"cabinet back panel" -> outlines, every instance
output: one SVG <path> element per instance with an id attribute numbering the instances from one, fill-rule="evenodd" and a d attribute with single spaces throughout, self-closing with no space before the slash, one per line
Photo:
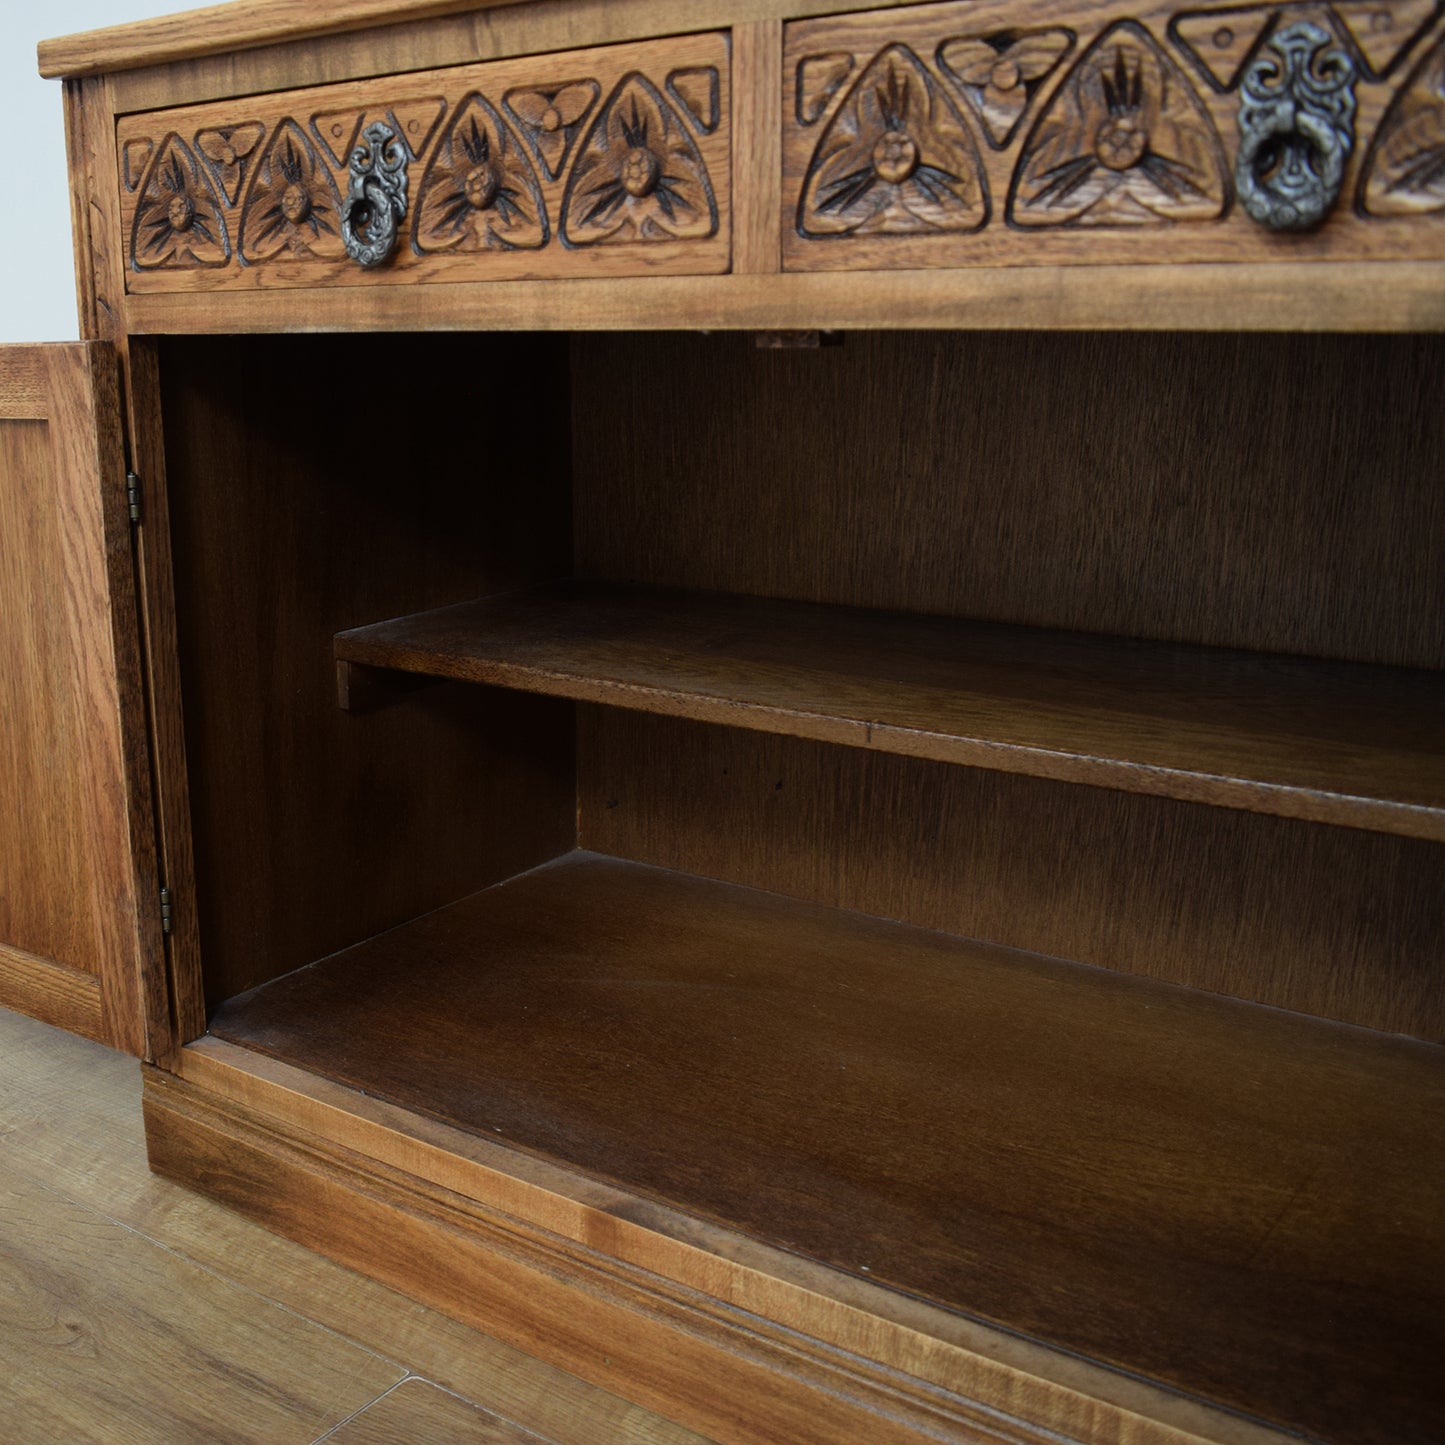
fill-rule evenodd
<path id="1" fill-rule="evenodd" d="M 1445 1038 L 1445 973 L 1440 968 L 1440 939 L 1445 936 L 1445 850 L 1435 844 L 588 706 L 579 710 L 579 817 L 584 848 L 1343 1021 L 1433 1039 Z"/>
<path id="2" fill-rule="evenodd" d="M 169 341 L 160 358 L 203 969 L 208 1003 L 214 1003 L 570 849 L 575 839 L 574 740 L 569 704 L 467 687 L 435 687 L 372 714 L 338 711 L 331 640 L 338 630 L 566 574 L 571 561 L 566 346 L 549 338 L 374 338 L 357 336 Z"/>
<path id="3" fill-rule="evenodd" d="M 1445 342 L 1439 337 L 1014 334 L 858 334 L 823 350 L 758 350 L 749 336 L 582 336 L 573 341 L 578 572 L 607 580 L 683 585 L 1410 666 L 1445 666 L 1445 410 L 1438 403 Z"/>

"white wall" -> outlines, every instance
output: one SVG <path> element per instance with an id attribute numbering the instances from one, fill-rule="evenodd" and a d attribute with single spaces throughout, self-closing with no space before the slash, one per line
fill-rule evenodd
<path id="1" fill-rule="evenodd" d="M 77 337 L 77 316 L 60 81 L 41 80 L 36 69 L 36 43 L 41 39 L 173 12 L 202 3 L 198 0 L 147 0 L 0 0 L 0 96 L 5 97 L 6 143 L 4 150 L 6 173 L 0 197 L 0 342 L 65 340 Z"/>

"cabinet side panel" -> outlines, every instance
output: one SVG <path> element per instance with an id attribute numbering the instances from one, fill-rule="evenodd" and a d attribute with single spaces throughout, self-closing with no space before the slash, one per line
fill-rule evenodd
<path id="1" fill-rule="evenodd" d="M 401 342 L 327 338 L 170 342 L 161 357 L 170 518 L 201 955 L 208 1002 L 216 1002 L 554 856 L 575 842 L 574 743 L 568 704 L 441 686 L 371 712 L 339 711 L 331 639 L 341 629 L 565 574 L 570 561 L 566 358 L 554 342 L 511 336 L 504 345 L 432 336 Z"/>
<path id="2" fill-rule="evenodd" d="M 1439 939 L 1445 935 L 1445 851 L 1436 844 L 912 759 L 588 706 L 578 719 L 581 844 L 589 849 L 1328 1018 L 1435 1040 L 1445 1036 L 1445 980 L 1439 968 Z"/>
<path id="3" fill-rule="evenodd" d="M 1445 410 L 1437 401 L 1445 346 L 1438 337 L 960 334 L 850 334 L 843 345 L 811 351 L 759 351 L 748 336 L 585 336 L 575 342 L 578 564 L 583 576 L 909 610 L 1196 643 L 1424 667 L 1445 666 L 1445 510 Z"/>

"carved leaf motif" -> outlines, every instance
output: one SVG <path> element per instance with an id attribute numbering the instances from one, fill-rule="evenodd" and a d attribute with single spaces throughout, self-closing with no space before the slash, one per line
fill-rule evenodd
<path id="1" fill-rule="evenodd" d="M 289 117 L 276 126 L 254 173 L 242 212 L 240 249 L 243 261 L 256 262 L 270 258 L 285 250 L 295 257 L 341 258 L 345 253 L 340 233 L 340 196 L 330 173 L 301 127 Z"/>
<path id="2" fill-rule="evenodd" d="M 1380 217 L 1414 215 L 1445 210 L 1445 39 L 1424 58 L 1396 97 L 1382 121 L 1366 162 L 1361 192 L 1362 207 L 1368 214 Z"/>
<path id="3" fill-rule="evenodd" d="M 517 137 L 489 101 L 474 91 L 457 108 L 426 170 L 419 195 L 414 244 L 421 252 L 538 249 L 550 240 L 550 228 L 538 178 Z"/>
<path id="4" fill-rule="evenodd" d="M 145 177 L 133 221 L 131 244 L 131 262 L 139 269 L 178 269 L 226 266 L 230 257 L 230 242 L 219 197 L 192 151 L 173 133 L 162 142 Z"/>
<path id="5" fill-rule="evenodd" d="M 845 51 L 805 57 L 798 63 L 796 79 L 796 113 L 799 124 L 804 127 L 812 126 L 821 118 L 835 97 L 847 82 L 855 67 L 854 57 Z"/>
<path id="6" fill-rule="evenodd" d="M 250 160 L 264 133 L 264 126 L 259 122 L 249 122 L 236 126 L 199 131 L 195 138 L 197 148 L 220 186 L 228 204 L 237 205 Z"/>
<path id="7" fill-rule="evenodd" d="M 1172 23 L 1171 31 L 1176 42 L 1203 70 L 1216 90 L 1225 94 L 1237 85 L 1246 66 L 1277 13 L 1274 7 L 1261 6 L 1250 8 L 1180 14 Z"/>
<path id="8" fill-rule="evenodd" d="M 569 178 L 563 204 L 562 232 L 567 244 L 577 245 L 707 239 L 718 232 L 718 212 L 711 181 L 701 154 L 676 110 L 647 78 L 635 72 L 623 77 L 594 119 L 580 147 Z"/>
<path id="9" fill-rule="evenodd" d="M 945 42 L 939 49 L 939 63 L 979 119 L 990 144 L 996 149 L 1005 149 L 1018 127 L 1033 97 L 1074 45 L 1074 35 L 1065 29 L 1056 28 L 1019 35 L 1009 32 L 994 35 L 963 37 Z"/>
<path id="10" fill-rule="evenodd" d="M 543 89 L 529 88 L 510 91 L 503 98 L 504 107 L 518 127 L 549 180 L 555 181 L 561 173 L 585 121 L 600 95 L 600 86 L 593 80 L 581 80 Z"/>
<path id="11" fill-rule="evenodd" d="M 126 141 L 122 153 L 122 179 L 126 189 L 133 192 L 138 188 L 143 177 L 146 164 L 154 151 L 154 142 L 148 138 L 139 138 Z"/>
<path id="12" fill-rule="evenodd" d="M 1034 126 L 1015 173 L 1009 204 L 1009 221 L 1027 227 L 1079 225 L 1131 226 L 1217 219 L 1223 212 L 1228 193 L 1222 149 L 1212 123 L 1186 78 L 1141 25 L 1126 20 L 1111 27 L 1082 56 L 1049 101 Z"/>
<path id="13" fill-rule="evenodd" d="M 669 74 L 666 85 L 668 93 L 703 134 L 713 134 L 720 122 L 720 84 L 718 71 L 710 66 L 679 69 Z"/>
<path id="14" fill-rule="evenodd" d="M 895 234 L 972 231 L 985 224 L 990 209 L 978 151 L 957 108 L 911 50 L 895 43 L 875 57 L 832 118 L 819 141 L 803 185 L 798 222 L 800 234 L 810 237 L 877 233 Z"/>
<path id="15" fill-rule="evenodd" d="M 1334 10 L 1356 43 L 1375 77 L 1384 77 L 1407 52 L 1438 10 L 1438 0 L 1336 0 Z"/>

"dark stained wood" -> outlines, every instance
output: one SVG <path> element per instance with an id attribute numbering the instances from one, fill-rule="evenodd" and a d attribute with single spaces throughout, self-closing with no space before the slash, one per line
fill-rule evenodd
<path id="1" fill-rule="evenodd" d="M 1445 1291 L 1445 1051 L 613 860 L 576 854 L 227 1004 L 213 1032 L 414 1110 L 574 1165 L 815 1258 L 1331 1442 L 1426 1440 L 1445 1430 L 1445 1390 L 1438 1373 Z"/>
<path id="2" fill-rule="evenodd" d="M 971 334 L 851 335 L 840 349 L 758 352 L 750 336 L 581 336 L 573 342 L 578 576 L 990 619 L 1049 627 L 1421 667 L 1445 667 L 1445 489 L 1439 485 L 1445 416 L 1438 402 L 1445 343 L 1439 338 Z M 1093 272 L 1089 286 L 1112 295 L 1123 275 Z"/>
<path id="3" fill-rule="evenodd" d="M 1445 841 L 1445 674 L 1283 658 L 728 595 L 571 582 L 397 619 L 338 635 L 337 657 L 349 661 L 981 767 Z"/>
<path id="4" fill-rule="evenodd" d="M 1445 929 L 1445 851 L 1438 844 L 1226 810 L 585 705 L 579 709 L 578 785 L 581 843 L 596 851 L 1345 1022 L 1435 1040 L 1445 1039 L 1445 971 L 1439 966 Z"/>
<path id="5" fill-rule="evenodd" d="M 337 712 L 330 650 L 335 631 L 428 602 L 438 604 L 565 573 L 569 549 L 564 365 L 554 343 L 517 337 L 500 346 L 427 338 L 403 346 L 311 337 L 250 345 L 230 339 L 165 345 L 160 357 L 171 546 L 196 895 L 175 905 L 195 910 L 207 1000 L 212 1003 L 555 855 L 575 840 L 572 721 L 567 705 L 527 698 L 492 699 L 469 689 L 435 688 L 405 707 L 358 718 Z"/>

